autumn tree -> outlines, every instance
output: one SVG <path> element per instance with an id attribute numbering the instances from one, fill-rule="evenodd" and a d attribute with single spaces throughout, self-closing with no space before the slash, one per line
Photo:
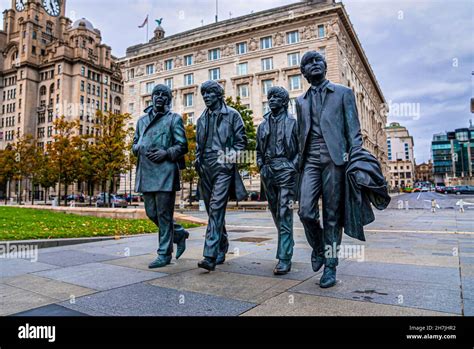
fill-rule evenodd
<path id="1" fill-rule="evenodd" d="M 133 131 L 127 127 L 128 122 L 132 117 L 128 114 L 115 114 L 110 112 L 106 113 L 99 111 L 96 114 L 96 119 L 94 139 L 95 146 L 94 167 L 98 179 L 102 186 L 102 192 L 107 192 L 106 188 L 108 182 L 108 198 L 110 207 L 111 195 L 115 187 L 115 181 L 117 177 L 126 170 L 127 150 L 127 136 Z"/>
<path id="2" fill-rule="evenodd" d="M 10 197 L 10 184 L 14 177 L 15 173 L 15 167 L 16 163 L 15 158 L 15 152 L 12 145 L 7 145 L 5 149 L 0 151 L 0 183 L 4 186 L 5 190 L 4 195 L 5 203 L 6 205 Z"/>
<path id="3" fill-rule="evenodd" d="M 15 160 L 13 169 L 14 177 L 18 184 L 17 201 L 21 205 L 23 196 L 22 191 L 24 190 L 23 185 L 24 179 L 26 183 L 26 188 L 27 192 L 31 183 L 31 177 L 35 176 L 35 172 L 37 165 L 37 150 L 34 138 L 30 135 L 25 135 L 19 139 L 11 146 L 15 154 L 14 157 Z"/>
<path id="4" fill-rule="evenodd" d="M 57 184 L 58 180 L 53 164 L 50 154 L 46 152 L 42 152 L 38 154 L 38 163 L 37 161 L 38 167 L 37 174 L 35 178 L 37 184 L 41 185 L 41 186 L 45 191 L 44 200 L 46 205 L 49 194 L 49 190 Z"/>
<path id="5" fill-rule="evenodd" d="M 63 116 L 56 119 L 53 124 L 54 131 L 53 142 L 48 145 L 47 150 L 50 157 L 52 166 L 58 179 L 58 202 L 61 206 L 61 184 L 63 184 L 65 188 L 66 204 L 67 205 L 68 186 L 74 183 L 77 179 L 81 170 L 81 150 L 82 138 L 78 133 L 79 121 L 77 120 L 69 121 Z"/>
<path id="6" fill-rule="evenodd" d="M 132 202 L 132 190 L 133 192 L 132 185 L 132 174 L 134 169 L 135 169 L 137 162 L 137 158 L 133 152 L 132 149 L 133 144 L 134 132 L 133 128 L 129 128 L 127 132 L 126 144 L 125 151 L 125 169 L 126 171 L 129 175 L 129 185 L 130 205 Z"/>

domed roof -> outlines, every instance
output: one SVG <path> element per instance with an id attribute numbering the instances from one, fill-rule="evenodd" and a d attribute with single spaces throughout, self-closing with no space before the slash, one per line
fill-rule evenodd
<path id="1" fill-rule="evenodd" d="M 84 18 L 77 20 L 72 24 L 72 25 L 71 29 L 84 28 L 85 28 L 92 31 L 94 30 L 94 26 L 93 25 L 91 22 Z"/>

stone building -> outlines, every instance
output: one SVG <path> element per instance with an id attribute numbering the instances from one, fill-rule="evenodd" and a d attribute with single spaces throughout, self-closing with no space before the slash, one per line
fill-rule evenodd
<path id="1" fill-rule="evenodd" d="M 393 188 L 413 187 L 415 176 L 414 142 L 407 129 L 398 123 L 394 122 L 386 127 L 388 154 L 388 159 L 390 170 L 390 186 Z"/>
<path id="2" fill-rule="evenodd" d="M 0 149 L 28 134 L 34 136 L 39 146 L 44 147 L 53 140 L 53 120 L 64 114 L 68 119 L 80 119 L 80 132 L 84 134 L 92 134 L 96 110 L 122 112 L 123 90 L 121 71 L 115 57 L 112 56 L 110 47 L 102 43 L 101 32 L 85 19 L 73 21 L 66 17 L 66 0 L 54 0 L 47 2 L 28 0 L 19 1 L 12 0 L 12 8 L 4 11 L 4 28 L 0 32 L 0 96 L 2 103 L 0 110 Z M 38 199 L 42 199 L 43 191 L 36 187 L 34 191 Z M 12 182 L 11 193 L 15 196 L 15 184 Z M 69 190 L 81 191 L 80 185 Z M 26 193 L 28 198 L 32 193 Z"/>
<path id="3" fill-rule="evenodd" d="M 434 172 L 433 163 L 430 159 L 427 163 L 422 163 L 418 165 L 415 166 L 415 180 L 419 182 L 430 182 L 434 184 Z"/>
<path id="4" fill-rule="evenodd" d="M 299 65 L 302 55 L 309 50 L 317 50 L 324 54 L 328 62 L 328 79 L 352 88 L 356 96 L 365 147 L 380 159 L 385 175 L 389 173 L 388 169 L 385 127 L 387 121 L 386 104 L 383 94 L 343 4 L 321 0 L 317 1 L 302 1 L 289 5 L 254 13 L 204 26 L 167 37 L 161 25 L 154 30 L 154 37 L 147 43 L 128 47 L 125 57 L 120 59 L 124 80 L 124 107 L 136 120 L 151 102 L 151 91 L 156 84 L 167 84 L 174 91 L 173 110 L 187 116 L 190 122 L 195 122 L 205 108 L 199 89 L 201 83 L 210 79 L 218 80 L 224 87 L 226 95 L 235 98 L 240 97 L 243 104 L 252 109 L 256 126 L 260 123 L 263 115 L 268 108 L 266 92 L 273 85 L 283 86 L 289 90 L 291 99 L 291 111 L 295 113 L 295 98 L 305 92 L 309 85 L 301 74 Z"/>

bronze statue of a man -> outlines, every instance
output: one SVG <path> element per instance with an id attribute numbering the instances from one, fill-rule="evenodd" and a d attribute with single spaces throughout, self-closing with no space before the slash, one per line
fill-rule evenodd
<path id="1" fill-rule="evenodd" d="M 165 85 L 157 85 L 152 92 L 152 105 L 145 110 L 145 114 L 139 119 L 136 127 L 132 151 L 138 158 L 136 173 L 136 191 L 144 193 L 145 208 L 147 216 L 159 227 L 159 245 L 157 258 L 150 264 L 148 268 L 161 268 L 171 263 L 173 248 L 173 242 L 177 244 L 177 259 L 184 253 L 186 240 L 190 235 L 183 227 L 175 223 L 173 219 L 176 193 L 180 189 L 179 164 L 184 161 L 183 157 L 189 150 L 182 118 L 179 114 L 173 113 L 170 109 L 172 98 L 172 91 Z"/>
<path id="2" fill-rule="evenodd" d="M 234 109 L 226 105 L 224 98 L 224 88 L 215 81 L 207 81 L 201 85 L 201 93 L 207 107 L 197 122 L 196 162 L 195 166 L 200 178 L 199 185 L 199 191 L 204 201 L 209 218 L 204 247 L 204 259 L 198 263 L 198 267 L 211 271 L 215 270 L 216 265 L 224 263 L 229 244 L 225 224 L 225 212 L 229 198 L 233 193 L 237 200 L 242 200 L 248 196 L 235 163 L 235 154 L 245 149 L 247 142 L 244 124 L 241 115 Z"/>
<path id="3" fill-rule="evenodd" d="M 304 226 L 306 237 L 313 250 L 311 259 L 313 270 L 318 271 L 324 265 L 324 271 L 320 281 L 320 287 L 327 288 L 336 285 L 336 268 L 338 264 L 338 253 L 342 238 L 343 225 L 347 234 L 364 240 L 362 226 L 374 219 L 370 205 L 363 207 L 362 216 L 360 211 L 361 203 L 358 214 L 354 214 L 357 204 L 356 200 L 367 202 L 366 191 L 360 192 L 365 183 L 359 182 L 361 174 L 380 188 L 379 194 L 383 199 L 383 204 L 376 208 L 381 208 L 391 200 L 386 195 L 386 186 L 378 162 L 362 148 L 363 144 L 354 93 L 350 88 L 330 82 L 326 79 L 327 65 L 325 58 L 317 51 L 310 51 L 303 56 L 301 62 L 301 72 L 311 85 L 310 89 L 303 95 L 297 98 L 296 105 L 299 126 L 300 164 L 301 178 L 299 192 L 299 216 Z M 323 230 L 320 225 L 318 201 L 322 194 Z"/>
<path id="4" fill-rule="evenodd" d="M 279 261 L 274 270 L 274 275 L 284 275 L 291 271 L 291 261 L 293 254 L 294 241 L 293 236 L 293 205 L 295 200 L 299 149 L 298 143 L 297 120 L 288 113 L 289 95 L 283 87 L 273 87 L 269 89 L 267 97 L 270 109 L 264 116 L 264 120 L 259 126 L 257 132 L 257 165 L 260 171 L 263 186 L 273 219 L 278 231 L 278 247 L 276 257 Z"/>

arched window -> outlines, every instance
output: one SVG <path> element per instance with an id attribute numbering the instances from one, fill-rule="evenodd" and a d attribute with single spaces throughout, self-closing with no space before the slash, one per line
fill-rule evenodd
<path id="1" fill-rule="evenodd" d="M 42 96 L 46 95 L 47 90 L 46 87 L 47 86 L 41 86 L 40 91 L 40 96 Z"/>
<path id="2" fill-rule="evenodd" d="M 121 104 L 121 99 L 119 97 L 115 97 L 114 102 L 115 105 L 120 106 Z"/>
<path id="3" fill-rule="evenodd" d="M 50 88 L 50 92 L 49 90 L 50 94 L 53 94 L 54 92 L 54 84 L 55 83 L 51 84 Z"/>

